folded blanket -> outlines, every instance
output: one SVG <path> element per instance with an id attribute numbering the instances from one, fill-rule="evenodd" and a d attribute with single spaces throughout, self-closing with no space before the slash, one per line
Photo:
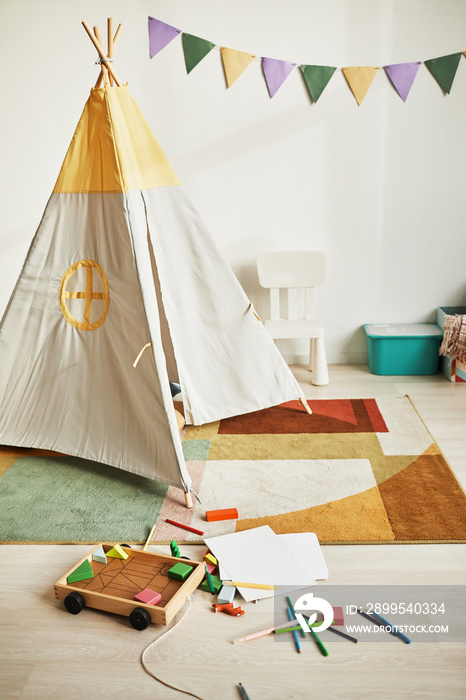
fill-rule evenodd
<path id="1" fill-rule="evenodd" d="M 459 362 L 466 362 L 466 315 L 455 314 L 446 316 L 444 323 L 444 337 L 439 351 L 440 355 L 449 356 L 454 356 Z"/>

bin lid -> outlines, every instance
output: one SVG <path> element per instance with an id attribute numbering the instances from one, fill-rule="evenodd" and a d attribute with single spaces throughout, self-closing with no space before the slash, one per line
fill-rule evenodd
<path id="1" fill-rule="evenodd" d="M 435 337 L 439 338 L 443 337 L 443 331 L 436 324 L 420 323 L 410 323 L 408 324 L 365 324 L 364 327 L 368 336 L 375 337 Z"/>

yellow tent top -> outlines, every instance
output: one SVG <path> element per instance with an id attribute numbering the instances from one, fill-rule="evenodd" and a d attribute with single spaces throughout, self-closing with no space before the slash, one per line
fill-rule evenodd
<path id="1" fill-rule="evenodd" d="M 85 106 L 54 188 L 54 193 L 65 193 L 126 192 L 137 189 L 146 189 L 170 185 L 179 185 L 180 183 L 169 162 L 136 103 L 131 96 L 126 86 L 105 86 L 101 88 L 92 88 L 90 96 Z"/>

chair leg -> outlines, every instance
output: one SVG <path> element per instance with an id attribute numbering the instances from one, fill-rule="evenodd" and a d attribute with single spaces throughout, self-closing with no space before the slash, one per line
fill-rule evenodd
<path id="1" fill-rule="evenodd" d="M 312 373 L 314 370 L 315 347 L 315 338 L 311 338 L 309 342 L 309 369 Z"/>
<path id="2" fill-rule="evenodd" d="M 329 379 L 325 348 L 323 337 L 310 340 L 311 346 L 310 354 L 312 357 L 312 363 L 311 367 L 313 375 L 312 380 L 312 384 L 319 386 L 329 384 Z"/>

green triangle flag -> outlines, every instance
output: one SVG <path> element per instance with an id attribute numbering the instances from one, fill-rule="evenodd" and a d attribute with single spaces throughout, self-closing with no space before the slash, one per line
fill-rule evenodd
<path id="1" fill-rule="evenodd" d="M 301 65 L 300 67 L 304 78 L 314 103 L 316 103 L 336 70 L 336 67 L 315 65 Z"/>
<path id="2" fill-rule="evenodd" d="M 453 81 L 457 71 L 462 52 L 457 53 L 437 58 L 424 61 L 425 65 L 439 84 L 443 91 L 449 95 Z"/>
<path id="3" fill-rule="evenodd" d="M 189 74 L 194 67 L 216 46 L 211 42 L 206 40 L 186 33 L 182 33 L 182 42 L 187 73 Z"/>

